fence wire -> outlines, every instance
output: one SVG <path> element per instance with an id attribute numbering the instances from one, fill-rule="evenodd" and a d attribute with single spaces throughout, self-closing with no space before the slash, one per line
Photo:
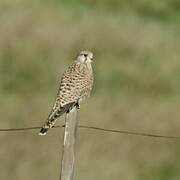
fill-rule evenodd
<path id="1" fill-rule="evenodd" d="M 82 125 L 78 125 L 78 128 L 85 129 L 93 130 L 98 131 L 110 133 L 115 133 L 131 135 L 140 136 L 156 138 L 173 139 L 179 139 L 180 141 L 180 136 L 173 136 L 157 134 L 154 134 L 142 132 L 132 131 L 124 130 L 110 129 L 98 127 L 92 126 Z M 23 131 L 36 130 L 41 128 L 41 126 L 33 126 L 31 127 L 14 128 L 0 128 L 0 132 L 12 132 Z M 54 128 L 63 128 L 66 126 L 64 125 L 59 125 L 57 126 L 52 127 Z"/>

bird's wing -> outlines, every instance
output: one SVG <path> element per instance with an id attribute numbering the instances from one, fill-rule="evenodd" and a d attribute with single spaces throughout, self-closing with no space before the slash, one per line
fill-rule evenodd
<path id="1" fill-rule="evenodd" d="M 75 70 L 75 64 L 72 64 L 63 74 L 61 78 L 60 86 L 56 97 L 55 102 L 51 111 L 48 117 L 49 122 L 54 120 L 60 116 L 64 113 L 68 111 L 77 101 L 78 97 L 76 92 L 75 91 L 76 87 L 75 85 L 77 82 L 76 78 L 74 78 Z"/>
<path id="2" fill-rule="evenodd" d="M 65 105 L 62 107 L 60 107 L 53 111 L 53 109 L 49 115 L 48 120 L 49 121 L 53 122 L 51 121 L 53 121 L 60 116 L 67 112 L 73 107 L 74 107 L 75 103 L 76 102 L 71 102 L 73 103 L 69 103 Z"/>
<path id="3" fill-rule="evenodd" d="M 85 70 L 85 67 L 86 66 L 75 63 L 73 63 L 64 73 L 62 76 L 59 89 L 58 92 L 54 105 L 48 119 L 51 120 L 52 118 L 52 121 L 66 112 L 80 99 L 88 95 L 89 88 L 89 82 L 87 78 L 88 76 Z"/>
<path id="4" fill-rule="evenodd" d="M 91 75 L 89 75 L 89 71 L 87 69 L 86 65 L 83 64 L 73 63 L 65 72 L 62 77 L 59 92 L 60 106 L 63 106 L 68 103 L 72 102 L 76 102 L 80 99 L 89 95 L 89 91 L 91 91 L 93 79 Z"/>

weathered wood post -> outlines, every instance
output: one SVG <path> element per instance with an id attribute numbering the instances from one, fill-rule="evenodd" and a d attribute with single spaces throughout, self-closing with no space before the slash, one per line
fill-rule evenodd
<path id="1" fill-rule="evenodd" d="M 76 107 L 74 107 L 70 112 L 66 114 L 65 123 L 64 138 L 63 151 L 62 158 L 61 171 L 60 180 L 73 180 L 74 171 L 75 153 L 76 135 L 78 123 L 78 111 Z"/>

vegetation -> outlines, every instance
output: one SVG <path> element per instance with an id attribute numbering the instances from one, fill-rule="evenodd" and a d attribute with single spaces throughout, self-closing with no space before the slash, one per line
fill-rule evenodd
<path id="1" fill-rule="evenodd" d="M 79 118 L 80 124 L 124 130 L 128 130 L 171 135 L 180 135 L 179 126 L 180 108 L 180 27 L 179 23 L 180 17 L 180 2 L 176 0 L 138 0 L 134 1 L 126 0 L 79 0 L 75 1 L 57 0 L 36 1 L 8 0 L 0 2 L 0 20 L 1 24 L 0 31 L 0 111 L 1 117 L 0 128 L 10 128 L 41 125 L 48 115 L 56 93 L 60 76 L 64 70 L 73 60 L 81 49 L 91 49 L 95 55 L 94 71 L 95 75 L 95 85 L 91 98 L 82 104 Z M 96 131 L 79 129 L 78 136 L 75 179 L 83 179 L 90 180 L 94 179 L 115 180 L 123 179 L 128 180 L 178 180 L 180 176 L 179 166 L 180 158 L 179 159 L 180 146 L 178 141 L 148 138 L 142 137 L 104 133 Z M 0 133 L 1 146 L 0 151 L 0 179 L 13 180 L 58 179 L 60 170 L 60 162 L 62 150 L 63 131 L 59 129 L 54 129 L 47 136 L 43 137 L 38 136 L 38 131 L 31 131 L 11 133 Z M 63 125 L 63 116 L 58 122 Z"/>

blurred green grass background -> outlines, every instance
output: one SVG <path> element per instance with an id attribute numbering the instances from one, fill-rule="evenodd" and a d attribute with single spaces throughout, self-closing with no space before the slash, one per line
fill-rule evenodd
<path id="1" fill-rule="evenodd" d="M 1 0 L 0 5 L 0 110 L 1 117 L 0 128 L 10 128 L 41 125 L 47 117 L 53 102 L 58 86 L 59 79 L 64 70 L 82 49 L 88 49 L 94 52 L 95 56 L 94 68 L 95 78 L 95 84 L 91 98 L 82 104 L 79 119 L 80 124 L 124 130 L 130 130 L 146 132 L 157 134 L 180 135 L 179 117 L 180 95 L 180 6 L 179 0 L 160 0 L 156 1 L 148 0 L 75 0 L 61 0 L 28 1 L 18 0 Z M 75 173 L 75 179 L 83 179 L 90 180 L 94 179 L 113 180 L 123 179 L 128 180 L 178 180 L 180 176 L 180 141 L 158 139 L 106 133 L 96 131 L 79 129 Z M 0 151 L 0 179 L 13 180 L 58 179 L 59 177 L 63 138 L 63 131 L 55 128 L 46 137 L 39 137 L 35 131 L 0 133 L 1 146 Z M 62 116 L 58 122 L 62 124 L 64 120 Z"/>

